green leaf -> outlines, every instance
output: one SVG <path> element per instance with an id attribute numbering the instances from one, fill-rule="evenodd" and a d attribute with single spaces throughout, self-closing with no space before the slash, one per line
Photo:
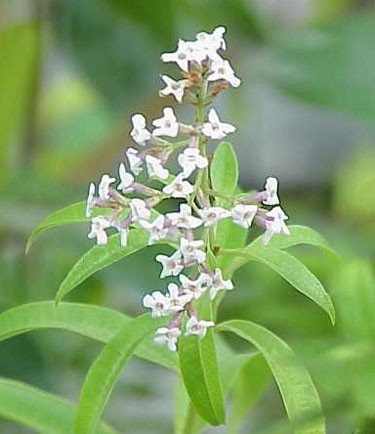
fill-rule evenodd
<path id="1" fill-rule="evenodd" d="M 267 245 L 269 247 L 277 249 L 284 249 L 304 244 L 310 245 L 321 248 L 331 254 L 337 259 L 337 253 L 333 251 L 324 237 L 314 230 L 306 226 L 294 225 L 289 226 L 290 235 L 280 234 L 275 234 Z M 246 264 L 247 260 L 248 259 L 239 257 L 232 260 L 230 264 L 230 271 L 233 272 L 237 269 Z M 250 251 L 254 248 L 260 247 L 261 248 L 265 246 L 262 243 L 262 236 L 259 236 L 243 249 L 244 253 L 248 250 Z"/>
<path id="2" fill-rule="evenodd" d="M 64 399 L 36 388 L 17 381 L 0 378 L 0 417 L 10 420 L 25 426 L 36 432 L 43 434 L 66 434 L 71 433 L 73 424 L 74 404 Z M 99 434 L 114 434 L 116 431 L 102 424 L 96 432 Z"/>
<path id="3" fill-rule="evenodd" d="M 50 214 L 39 223 L 39 224 L 33 231 L 28 239 L 26 246 L 26 254 L 30 249 L 35 240 L 41 233 L 50 228 L 72 223 L 81 222 L 86 222 L 89 220 L 85 215 L 86 203 L 84 200 L 61 209 Z"/>
<path id="4" fill-rule="evenodd" d="M 235 383 L 231 394 L 232 398 L 227 430 L 229 434 L 235 434 L 238 432 L 238 428 L 243 419 L 248 413 L 252 404 L 256 401 L 264 387 L 269 383 L 270 373 L 264 358 L 260 353 L 255 353 L 252 355 L 247 357 L 241 367 L 236 373 Z"/>
<path id="5" fill-rule="evenodd" d="M 146 338 L 154 333 L 155 329 L 165 323 L 165 318 L 152 318 L 148 313 L 129 321 L 109 342 L 103 349 L 97 358 L 91 366 L 86 377 L 82 387 L 75 417 L 74 430 L 75 434 L 90 434 L 94 432 L 106 404 L 117 379 L 123 368 L 132 355 L 139 344 Z"/>
<path id="6" fill-rule="evenodd" d="M 267 246 L 256 246 L 254 247 L 247 247 L 244 251 L 240 250 L 233 250 L 231 254 L 244 257 L 248 260 L 254 260 L 270 267 L 300 292 L 305 295 L 327 312 L 333 325 L 335 321 L 335 312 L 333 304 L 330 297 L 319 280 L 316 277 L 306 266 L 293 256 L 281 250 L 277 250 Z"/>
<path id="7" fill-rule="evenodd" d="M 146 232 L 142 229 L 132 229 L 129 233 L 128 242 L 126 247 L 120 246 L 120 238 L 119 234 L 109 236 L 107 245 L 97 245 L 93 247 L 80 258 L 74 265 L 61 284 L 56 295 L 56 304 L 67 294 L 94 273 L 129 255 L 138 251 L 148 245 L 148 237 Z"/>
<path id="8" fill-rule="evenodd" d="M 61 302 L 57 308 L 53 301 L 47 301 L 28 304 L 16 307 L 5 312 L 0 315 L 0 340 L 4 340 L 16 335 L 35 330 L 42 329 L 62 329 L 71 331 L 105 343 L 109 342 L 121 329 L 125 325 L 129 322 L 131 318 L 115 310 L 92 305 L 67 303 Z M 166 367 L 176 371 L 178 370 L 177 356 L 166 348 L 158 346 L 152 342 L 145 342 L 137 348 L 136 353 L 137 356 Z"/>
<path id="9" fill-rule="evenodd" d="M 180 368 L 183 380 L 191 401 L 200 416 L 213 425 L 219 425 L 225 422 L 225 412 L 223 400 L 223 394 L 219 374 L 215 345 L 212 328 L 208 328 L 206 336 L 201 340 L 196 335 L 181 336 L 179 340 L 179 352 Z M 211 307 L 209 301 L 204 304 L 200 313 L 200 317 L 206 320 L 212 318 Z"/>
<path id="10" fill-rule="evenodd" d="M 321 404 L 317 392 L 309 374 L 286 343 L 271 332 L 263 327 L 252 322 L 232 320 L 221 324 L 217 326 L 217 330 L 222 331 L 229 331 L 248 341 L 259 349 L 267 362 L 277 383 L 289 418 L 293 425 L 296 434 L 325 434 L 324 418 L 322 414 Z"/>
<path id="11" fill-rule="evenodd" d="M 213 189 L 225 195 L 233 195 L 238 181 L 238 165 L 236 156 L 233 148 L 231 144 L 227 142 L 220 142 L 214 153 L 210 171 L 211 180 Z"/>

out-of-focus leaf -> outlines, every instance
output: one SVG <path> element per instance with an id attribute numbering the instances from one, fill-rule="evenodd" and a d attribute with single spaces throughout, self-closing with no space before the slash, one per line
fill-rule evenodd
<path id="1" fill-rule="evenodd" d="M 206 336 L 202 339 L 197 338 L 195 335 L 181 336 L 179 340 L 179 351 L 180 369 L 185 386 L 191 400 L 196 410 L 201 417 L 213 425 L 218 425 L 224 423 L 225 417 L 225 410 L 223 400 L 223 394 L 219 374 L 213 331 L 211 327 L 208 328 Z M 203 303 L 200 315 L 202 319 L 209 320 L 212 316 L 210 302 Z"/>
<path id="2" fill-rule="evenodd" d="M 217 326 L 218 331 L 229 331 L 241 337 L 257 347 L 266 360 L 278 385 L 288 416 L 292 423 L 296 434 L 325 434 L 326 431 L 319 397 L 309 374 L 286 343 L 271 332 L 260 325 L 246 321 L 232 320 L 234 321 L 228 321 Z"/>
<path id="3" fill-rule="evenodd" d="M 157 327 L 162 325 L 166 322 L 164 318 L 152 318 L 150 315 L 146 314 L 131 320 L 108 342 L 90 368 L 81 389 L 80 397 L 78 402 L 74 425 L 74 434 L 90 434 L 94 433 L 109 397 L 119 375 L 139 344 L 154 332 Z"/>
<path id="4" fill-rule="evenodd" d="M 50 214 L 41 221 L 38 226 L 34 229 L 29 238 L 26 245 L 26 253 L 28 252 L 35 240 L 41 233 L 47 229 L 54 227 L 63 225 L 71 223 L 82 222 L 87 222 L 88 220 L 86 216 L 85 217 L 86 202 L 82 201 L 71 205 Z"/>
<path id="5" fill-rule="evenodd" d="M 39 45 L 38 33 L 39 29 L 39 22 L 29 22 L 0 28 L 0 126 L 0 179 L 4 177 L 7 172 L 6 167 L 9 156 L 7 145 L 15 127 L 17 126 L 23 113 L 27 107 L 27 102 L 32 90 L 33 82 L 35 78 Z"/>
<path id="6" fill-rule="evenodd" d="M 74 406 L 71 402 L 52 394 L 40 390 L 36 388 L 14 380 L 0 378 L 0 416 L 5 419 L 11 420 L 27 427 L 41 434 L 67 434 L 71 432 L 73 424 Z M 115 434 L 115 430 L 102 424 L 95 433 L 100 434 Z"/>
<path id="7" fill-rule="evenodd" d="M 328 243 L 317 231 L 305 226 L 291 225 L 289 227 L 290 233 L 289 237 L 284 234 L 275 234 L 267 245 L 272 248 L 279 249 L 284 249 L 303 244 L 315 246 L 320 248 L 328 252 L 337 257 L 337 254 L 330 247 Z M 230 273 L 243 266 L 247 262 L 246 258 L 241 258 L 239 257 L 232 260 L 230 264 Z M 262 236 L 259 236 L 247 246 L 242 249 L 246 251 L 258 246 L 263 247 L 262 240 Z"/>
<path id="8" fill-rule="evenodd" d="M 16 335 L 35 330 L 42 329 L 62 329 L 71 331 L 105 343 L 109 342 L 131 318 L 115 310 L 97 306 L 84 304 L 77 304 L 61 302 L 57 308 L 52 300 L 46 302 L 37 302 L 19 306 L 4 312 L 0 315 L 0 340 L 4 340 Z M 165 348 L 157 345 L 150 341 L 146 341 L 139 346 L 135 353 L 137 356 L 173 370 L 178 370 L 178 363 L 176 355 Z"/>
<path id="9" fill-rule="evenodd" d="M 265 73 L 275 85 L 285 92 L 300 99 L 341 111 L 348 112 L 363 120 L 373 122 L 375 118 L 375 100 L 373 96 L 375 92 L 375 52 L 373 48 L 373 42 L 375 38 L 375 13 L 370 11 L 365 13 L 349 16 L 342 20 L 320 29 L 306 35 L 296 35 L 296 31 L 283 38 L 279 36 L 275 42 L 277 46 L 273 65 L 267 65 Z"/>
<path id="10" fill-rule="evenodd" d="M 109 236 L 107 245 L 96 245 L 87 252 L 77 261 L 61 284 L 56 295 L 56 301 L 57 303 L 67 294 L 90 276 L 96 272 L 123 258 L 136 252 L 148 245 L 148 235 L 143 229 L 132 229 L 129 233 L 128 242 L 126 247 L 120 246 L 120 238 L 119 234 Z"/>
<path id="11" fill-rule="evenodd" d="M 335 312 L 333 304 L 330 297 L 319 280 L 316 277 L 303 263 L 293 256 L 281 250 L 277 250 L 270 247 L 262 246 L 256 246 L 252 248 L 246 248 L 245 252 L 233 250 L 239 256 L 262 263 L 268 266 L 276 272 L 300 292 L 308 297 L 324 310 L 330 318 L 333 325 L 335 321 Z"/>

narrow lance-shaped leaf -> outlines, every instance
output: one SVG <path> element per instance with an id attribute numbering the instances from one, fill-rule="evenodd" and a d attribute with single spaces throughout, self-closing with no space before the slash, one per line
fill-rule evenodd
<path id="1" fill-rule="evenodd" d="M 74 428 L 75 434 L 89 434 L 94 433 L 102 413 L 118 377 L 126 363 L 133 354 L 138 345 L 146 338 L 152 334 L 157 327 L 165 323 L 165 318 L 153 318 L 147 314 L 133 319 L 126 324 L 120 331 L 103 349 L 90 368 L 82 387 L 79 401 L 77 407 Z"/>
<path id="2" fill-rule="evenodd" d="M 16 335 L 34 330 L 51 328 L 68 330 L 91 338 L 106 343 L 110 341 L 131 319 L 131 318 L 115 310 L 97 306 L 84 304 L 77 304 L 61 302 L 57 308 L 53 301 L 47 301 L 27 304 L 13 308 L 5 312 L 0 315 L 0 340 L 4 340 Z M 177 356 L 166 348 L 157 345 L 149 341 L 145 341 L 136 349 L 135 354 L 139 357 L 176 371 L 178 370 L 178 363 Z"/>
<path id="3" fill-rule="evenodd" d="M 56 295 L 56 301 L 57 303 L 67 294 L 82 282 L 96 272 L 125 257 L 140 250 L 148 244 L 148 240 L 147 233 L 142 229 L 132 229 L 129 233 L 128 242 L 126 247 L 122 247 L 120 244 L 119 234 L 109 236 L 107 245 L 97 245 L 93 247 L 78 260 L 69 272 L 61 284 Z"/>
<path id="4" fill-rule="evenodd" d="M 216 353 L 215 345 L 212 328 L 208 328 L 206 336 L 201 340 L 195 335 L 185 336 L 181 336 L 179 340 L 179 352 L 180 368 L 183 380 L 191 401 L 201 417 L 213 425 L 218 425 L 224 423 L 225 417 L 222 388 L 220 381 Z M 202 319 L 207 320 L 212 317 L 211 308 L 209 301 L 205 299 L 199 314 Z"/>
<path id="5" fill-rule="evenodd" d="M 5 419 L 10 420 L 27 427 L 41 434 L 67 434 L 72 432 L 74 411 L 74 404 L 69 401 L 26 384 L 12 380 L 0 378 L 0 417 Z M 116 431 L 102 423 L 95 433 L 100 434 L 115 434 Z"/>
<path id="6" fill-rule="evenodd" d="M 254 260 L 269 266 L 300 292 L 305 295 L 327 312 L 333 325 L 335 321 L 335 312 L 333 304 L 330 297 L 319 280 L 316 277 L 306 266 L 293 256 L 284 251 L 268 247 L 254 246 L 256 247 L 234 250 L 231 252 L 225 252 L 237 256 L 241 256 L 248 260 Z"/>
<path id="7" fill-rule="evenodd" d="M 61 209 L 50 214 L 42 220 L 39 224 L 33 231 L 28 239 L 26 246 L 26 253 L 29 251 L 32 245 L 38 236 L 44 231 L 50 228 L 72 223 L 83 222 L 89 221 L 85 215 L 86 202 L 82 201 Z"/>
<path id="8" fill-rule="evenodd" d="M 295 434 L 325 434 L 325 426 L 319 397 L 314 385 L 308 372 L 299 362 L 297 358 L 288 345 L 270 331 L 259 325 L 248 321 L 233 320 L 221 324 L 217 326 L 217 330 L 222 331 L 228 331 L 234 333 L 254 345 L 260 350 L 267 362 L 277 383 L 285 407 L 289 418 L 293 425 Z"/>

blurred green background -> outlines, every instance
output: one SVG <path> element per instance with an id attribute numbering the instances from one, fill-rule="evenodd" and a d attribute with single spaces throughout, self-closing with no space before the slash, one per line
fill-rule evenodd
<path id="1" fill-rule="evenodd" d="M 281 195 L 290 223 L 309 225 L 323 233 L 342 256 L 340 265 L 324 254 L 311 249 L 298 249 L 301 258 L 329 288 L 337 308 L 338 323 L 333 329 L 324 313 L 268 269 L 252 264 L 235 275 L 236 291 L 228 295 L 220 313 L 222 319 L 238 317 L 256 321 L 279 334 L 299 354 L 310 371 L 321 396 L 329 434 L 375 433 L 374 269 L 375 213 L 375 12 L 372 1 L 336 0 L 57 0 L 53 1 L 1 0 L 0 13 L 0 311 L 27 302 L 52 299 L 59 284 L 74 262 L 93 244 L 86 237 L 87 228 L 79 225 L 57 229 L 43 235 L 26 257 L 24 253 L 25 241 L 32 228 L 48 213 L 86 197 L 87 183 L 99 179 L 102 172 L 114 173 L 129 144 L 129 116 L 140 111 L 150 118 L 158 116 L 162 105 L 175 103 L 157 98 L 161 73 L 177 74 L 177 68 L 160 63 L 160 52 L 173 50 L 178 37 L 192 39 L 199 30 L 210 30 L 219 24 L 227 26 L 228 56 L 243 84 L 238 90 L 230 90 L 217 101 L 223 118 L 239 127 L 231 139 L 239 155 L 241 182 L 244 188 L 261 188 L 265 177 L 271 174 L 280 178 Z M 0 376 L 18 379 L 75 400 L 86 371 L 101 346 L 82 337 L 60 331 L 41 331 L 16 337 L 0 344 Z M 133 360 L 115 390 L 105 417 L 121 432 L 139 434 L 171 434 L 174 378 L 169 372 L 139 360 Z M 157 248 L 151 248 L 92 276 L 69 299 L 108 306 L 133 315 L 142 312 L 141 301 L 144 292 L 159 288 L 158 269 L 153 260 Z M 271 381 L 245 419 L 240 433 L 290 433 L 275 385 Z M 0 420 L 0 432 L 6 434 L 30 433 L 27 429 Z M 225 433 L 225 428 L 218 427 L 206 433 Z M 180 115 L 188 121 L 189 111 Z M 232 342 L 241 352 L 240 342 Z"/>

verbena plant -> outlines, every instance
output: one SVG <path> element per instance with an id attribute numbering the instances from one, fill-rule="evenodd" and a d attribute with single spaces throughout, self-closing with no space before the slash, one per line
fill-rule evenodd
<path id="1" fill-rule="evenodd" d="M 199 32 L 193 42 L 179 41 L 176 52 L 162 54 L 162 61 L 176 63 L 183 77 L 177 81 L 165 75 L 161 76 L 166 86 L 160 91 L 160 97 L 173 96 L 178 102 L 193 105 L 195 118 L 190 124 L 178 122 L 172 107 L 164 108 L 162 117 L 151 122 L 154 128 L 151 132 L 142 113 L 132 116 L 133 128 L 130 135 L 139 148 L 126 149 L 126 162 L 119 165 L 119 180 L 106 174 L 102 176 L 97 193 L 95 184 L 90 184 L 87 201 L 74 204 L 50 215 L 34 230 L 28 242 L 27 250 L 44 229 L 69 223 L 91 221 L 90 238 L 96 238 L 97 244 L 81 257 L 63 281 L 53 302 L 32 303 L 9 310 L 0 316 L 0 335 L 3 339 L 28 331 L 43 328 L 61 328 L 74 331 L 105 343 L 104 347 L 88 371 L 76 406 L 31 387 L 8 380 L 0 380 L 0 414 L 24 424 L 42 433 L 80 434 L 117 432 L 99 421 L 120 373 L 130 358 L 135 355 L 172 370 L 180 379 L 176 392 L 175 432 L 188 434 L 201 431 L 207 424 L 218 425 L 228 423 L 229 432 L 237 432 L 237 426 L 254 397 L 267 384 L 269 367 L 277 384 L 288 416 L 295 432 L 301 434 L 325 434 L 324 419 L 318 394 L 308 373 L 285 342 L 261 325 L 248 321 L 234 319 L 223 323 L 216 323 L 217 313 L 227 291 L 233 290 L 232 275 L 239 268 L 250 261 L 260 262 L 270 267 L 294 287 L 325 310 L 334 324 L 334 309 L 330 298 L 320 282 L 299 260 L 284 250 L 305 243 L 329 249 L 323 238 L 311 228 L 300 226 L 286 226 L 287 217 L 279 204 L 277 179 L 269 176 L 262 191 L 242 192 L 238 184 L 237 156 L 229 142 L 219 142 L 211 155 L 207 150 L 208 142 L 221 140 L 236 129 L 233 125 L 221 122 L 214 108 L 209 108 L 217 96 L 227 89 L 241 85 L 228 60 L 223 59 L 219 53 L 225 49 L 224 28 L 219 26 L 211 33 Z M 160 279 L 175 277 L 166 288 L 144 295 L 143 304 L 151 312 L 134 318 L 104 307 L 60 302 L 62 298 L 95 272 L 150 245 L 170 245 L 170 256 L 159 254 L 155 258 L 161 265 Z M 220 336 L 223 332 L 232 332 L 256 348 L 256 352 L 236 355 Z M 264 229 L 264 233 L 246 245 L 251 228 L 256 225 Z M 238 387 L 243 380 L 255 386 L 247 392 Z M 175 175 L 167 168 L 172 159 L 180 171 Z M 231 397 L 230 416 L 226 418 L 225 399 Z M 167 212 L 160 212 L 160 203 Z M 164 281 L 155 279 L 163 287 Z"/>

